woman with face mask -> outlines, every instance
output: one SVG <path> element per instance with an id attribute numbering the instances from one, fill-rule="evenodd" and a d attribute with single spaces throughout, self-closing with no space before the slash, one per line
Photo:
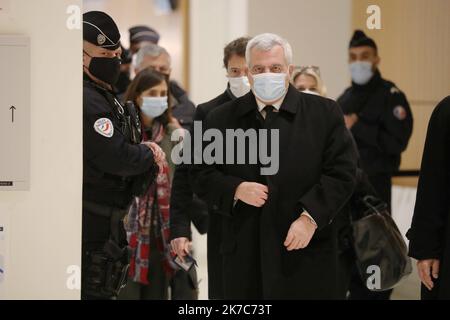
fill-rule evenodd
<path id="1" fill-rule="evenodd" d="M 169 208 L 172 176 L 174 171 L 174 167 L 170 155 L 175 143 L 171 141 L 171 133 L 181 126 L 172 118 L 170 105 L 168 83 L 167 77 L 148 68 L 139 73 L 132 82 L 125 96 L 125 101 L 132 101 L 138 108 L 142 126 L 143 140 L 157 143 L 166 154 L 166 162 L 161 166 L 156 181 L 151 185 L 143 196 L 135 199 L 125 222 L 125 227 L 128 233 L 131 252 L 131 258 L 128 284 L 121 295 L 121 299 L 145 300 L 152 299 L 167 299 L 170 278 L 174 272 L 169 246 Z"/>
<path id="2" fill-rule="evenodd" d="M 321 96 L 326 97 L 326 88 L 323 83 L 320 73 L 319 67 L 315 66 L 306 66 L 302 67 L 295 68 L 298 70 L 294 74 L 292 81 L 292 83 L 297 89 L 302 92 Z"/>

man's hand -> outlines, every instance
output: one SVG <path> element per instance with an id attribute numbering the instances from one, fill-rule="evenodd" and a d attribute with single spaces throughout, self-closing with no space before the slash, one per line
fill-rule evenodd
<path id="1" fill-rule="evenodd" d="M 302 214 L 298 219 L 294 221 L 291 225 L 286 238 L 284 244 L 288 251 L 302 249 L 307 247 L 314 234 L 317 227 L 311 220 L 310 218 Z"/>
<path id="2" fill-rule="evenodd" d="M 250 182 L 242 182 L 237 188 L 235 194 L 235 199 L 242 201 L 247 204 L 257 207 L 262 207 L 265 203 L 268 198 L 268 187 L 264 185 L 258 183 Z"/>
<path id="3" fill-rule="evenodd" d="M 180 238 L 173 239 L 171 242 L 171 247 L 173 252 L 180 257 L 180 258 L 184 263 L 184 258 L 189 252 L 190 246 L 191 244 L 188 238 L 184 237 L 180 237 Z"/>
<path id="4" fill-rule="evenodd" d="M 164 151 L 159 147 L 159 145 L 153 142 L 147 142 L 149 141 L 145 142 L 142 142 L 142 145 L 143 144 L 150 148 L 153 154 L 154 158 L 154 159 L 160 170 L 161 172 L 163 164 L 166 158 Z"/>
<path id="5" fill-rule="evenodd" d="M 357 115 L 355 114 L 350 114 L 348 115 L 344 115 L 345 124 L 348 129 L 350 129 L 357 123 L 359 119 Z"/>
<path id="6" fill-rule="evenodd" d="M 427 260 L 421 260 L 417 262 L 418 272 L 419 277 L 427 289 L 431 291 L 434 287 L 433 278 L 437 280 L 439 275 L 440 261 L 436 259 L 429 259 Z"/>

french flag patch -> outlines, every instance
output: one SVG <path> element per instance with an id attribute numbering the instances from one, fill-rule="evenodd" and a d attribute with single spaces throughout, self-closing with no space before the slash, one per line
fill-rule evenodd
<path id="1" fill-rule="evenodd" d="M 114 127 L 110 119 L 106 118 L 101 118 L 96 121 L 94 125 L 94 128 L 96 132 L 105 137 L 110 138 L 113 136 L 114 132 Z"/>

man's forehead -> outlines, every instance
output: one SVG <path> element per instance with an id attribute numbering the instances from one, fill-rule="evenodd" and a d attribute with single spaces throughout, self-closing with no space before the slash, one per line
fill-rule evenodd
<path id="1" fill-rule="evenodd" d="M 284 64 L 285 60 L 284 51 L 282 47 L 280 46 L 276 46 L 269 50 L 262 50 L 257 48 L 253 48 L 251 51 L 251 55 L 252 61 L 253 64 L 268 63 L 272 63 L 277 62 L 283 64 Z"/>
<path id="2" fill-rule="evenodd" d="M 246 62 L 245 57 L 244 57 L 237 55 L 233 55 L 228 61 L 228 65 L 233 66 L 241 66 L 246 65 Z"/>
<path id="3" fill-rule="evenodd" d="M 168 64 L 170 63 L 168 57 L 161 55 L 154 57 L 155 56 L 146 55 L 143 60 L 147 64 Z"/>
<path id="4" fill-rule="evenodd" d="M 371 53 L 375 53 L 375 49 L 369 46 L 361 46 L 359 47 L 353 47 L 349 49 L 349 52 L 352 54 L 358 54 Z"/>
<path id="5" fill-rule="evenodd" d="M 122 49 L 120 47 L 114 50 L 109 50 L 105 48 L 98 46 L 95 45 L 86 41 L 83 41 L 83 45 L 84 49 L 87 49 L 91 51 L 98 52 L 106 52 L 117 53 L 121 53 L 122 51 Z"/>

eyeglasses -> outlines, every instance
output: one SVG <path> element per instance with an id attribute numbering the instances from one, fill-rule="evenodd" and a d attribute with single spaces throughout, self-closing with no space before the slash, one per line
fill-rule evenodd
<path id="1" fill-rule="evenodd" d="M 311 66 L 296 66 L 294 69 L 298 75 L 298 73 L 303 73 L 309 70 L 311 70 L 316 73 L 319 77 L 321 76 L 320 73 L 320 68 L 317 66 L 309 65 Z"/>

